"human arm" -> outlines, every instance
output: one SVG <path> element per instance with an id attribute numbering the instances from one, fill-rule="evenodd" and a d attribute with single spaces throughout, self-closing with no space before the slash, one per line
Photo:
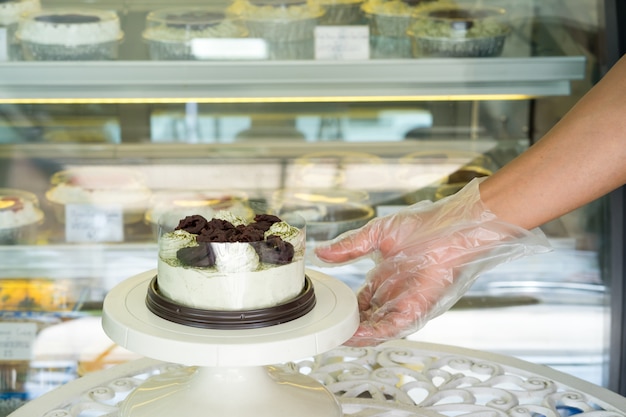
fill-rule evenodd
<path id="1" fill-rule="evenodd" d="M 626 55 L 540 140 L 517 158 L 499 170 L 480 185 L 480 195 L 486 206 L 501 219 L 528 229 L 534 228 L 559 217 L 604 195 L 626 183 Z"/>
<path id="2" fill-rule="evenodd" d="M 478 274 L 500 263 L 545 250 L 548 245 L 538 237 L 533 238 L 529 230 L 596 199 L 624 183 L 626 179 L 626 61 L 624 57 L 546 136 L 519 157 L 479 184 L 474 182 L 456 195 L 435 203 L 425 202 L 419 203 L 397 214 L 375 219 L 361 229 L 344 234 L 329 244 L 316 248 L 317 257 L 328 263 L 344 263 L 366 256 L 372 257 L 375 263 L 358 295 L 361 325 L 348 345 L 376 344 L 390 338 L 401 337 L 418 330 L 429 320 L 447 310 L 469 287 Z"/>

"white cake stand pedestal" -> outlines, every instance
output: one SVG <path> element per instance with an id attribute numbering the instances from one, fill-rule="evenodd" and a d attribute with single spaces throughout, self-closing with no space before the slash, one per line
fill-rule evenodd
<path id="1" fill-rule="evenodd" d="M 328 351 L 340 345 L 352 336 L 359 323 L 358 308 L 355 295 L 351 289 L 340 281 L 315 271 L 306 271 L 313 284 L 317 301 L 315 307 L 306 315 L 286 323 L 257 329 L 231 330 L 219 330 L 203 329 L 174 323 L 154 315 L 147 307 L 145 301 L 149 284 L 157 271 L 149 271 L 125 280 L 108 293 L 103 306 L 103 327 L 108 336 L 120 346 L 147 357 L 189 366 L 149 378 L 121 403 L 119 417 L 170 417 L 174 416 L 195 417 L 205 416 L 218 417 L 338 417 L 343 414 L 335 396 L 313 378 L 272 365 L 302 359 Z"/>

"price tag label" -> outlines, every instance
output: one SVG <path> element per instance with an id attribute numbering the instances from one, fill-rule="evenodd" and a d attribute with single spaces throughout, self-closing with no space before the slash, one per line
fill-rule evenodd
<path id="1" fill-rule="evenodd" d="M 319 60 L 365 60 L 369 59 L 369 26 L 317 26 L 315 29 L 315 58 Z"/>
<path id="2" fill-rule="evenodd" d="M 9 52 L 8 50 L 9 46 L 9 42 L 8 37 L 7 28 L 0 28 L 0 61 L 7 61 L 9 58 Z"/>
<path id="3" fill-rule="evenodd" d="M 37 328 L 36 323 L 0 323 L 0 360 L 30 360 L 32 355 L 32 347 L 36 338 Z"/>
<path id="4" fill-rule="evenodd" d="M 192 53 L 197 59 L 234 60 L 246 60 L 267 59 L 269 55 L 267 42 L 263 39 L 257 38 L 197 38 L 191 40 L 191 49 Z"/>
<path id="5" fill-rule="evenodd" d="M 99 242 L 120 242 L 124 241 L 123 211 L 120 206 L 110 205 L 69 204 L 65 206 L 65 226 L 66 240 L 70 242 L 94 243 Z"/>

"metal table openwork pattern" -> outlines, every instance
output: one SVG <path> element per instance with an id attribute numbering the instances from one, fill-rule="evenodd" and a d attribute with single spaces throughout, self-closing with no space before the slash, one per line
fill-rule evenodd
<path id="1" fill-rule="evenodd" d="M 339 347 L 318 356 L 279 365 L 293 372 L 301 372 L 318 380 L 337 396 L 346 417 L 564 417 L 626 417 L 626 398 L 603 388 L 544 366 L 497 354 L 452 346 L 399 340 L 388 342 L 376 347 L 361 348 Z M 13 413 L 10 417 L 117 417 L 118 404 L 149 377 L 182 366 L 149 359 L 139 359 L 82 377 L 28 403 Z"/>

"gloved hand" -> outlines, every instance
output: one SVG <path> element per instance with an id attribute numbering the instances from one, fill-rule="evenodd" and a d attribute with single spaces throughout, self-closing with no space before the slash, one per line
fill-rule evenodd
<path id="1" fill-rule="evenodd" d="M 354 346 L 374 345 L 395 338 L 404 337 L 420 329 L 426 322 L 448 310 L 469 288 L 479 274 L 502 263 L 533 254 L 550 251 L 550 245 L 540 230 L 529 231 L 500 220 L 485 208 L 480 198 L 479 184 L 482 179 L 475 179 L 457 193 L 436 202 L 422 201 L 394 214 L 373 219 L 362 228 L 347 232 L 315 249 L 316 256 L 325 264 L 342 264 L 369 255 L 376 265 L 367 274 L 365 282 L 357 294 L 361 323 L 356 333 L 346 344 Z"/>

